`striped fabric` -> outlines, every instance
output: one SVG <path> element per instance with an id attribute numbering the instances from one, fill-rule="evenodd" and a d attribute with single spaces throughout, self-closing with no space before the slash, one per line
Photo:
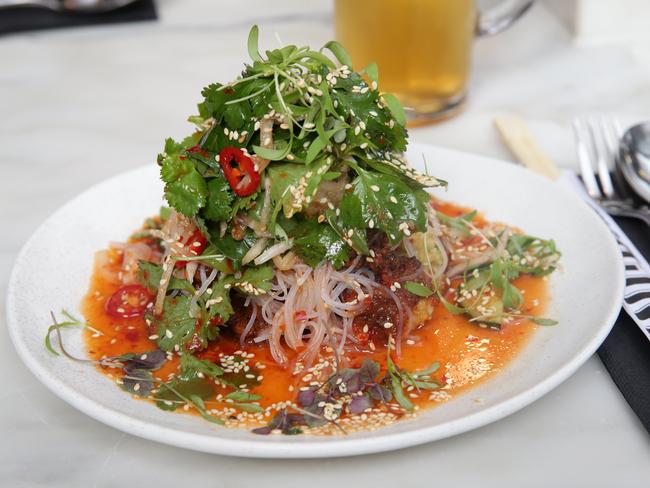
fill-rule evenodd
<path id="1" fill-rule="evenodd" d="M 625 267 L 625 276 L 626 280 L 623 307 L 647 338 L 650 340 L 650 266 L 635 246 L 611 217 L 595 202 L 588 196 L 580 180 L 573 172 L 564 171 L 560 181 L 568 186 L 580 195 L 582 199 L 596 211 L 612 232 L 621 250 Z"/>

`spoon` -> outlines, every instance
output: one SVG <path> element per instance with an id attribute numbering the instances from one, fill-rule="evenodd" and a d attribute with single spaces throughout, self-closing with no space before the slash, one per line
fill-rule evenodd
<path id="1" fill-rule="evenodd" d="M 0 0 L 0 9 L 11 7 L 40 7 L 55 11 L 62 12 L 87 14 L 102 13 L 121 8 L 138 0 Z"/>
<path id="2" fill-rule="evenodd" d="M 616 161 L 616 163 L 626 181 L 635 192 L 646 201 L 650 203 L 650 122 L 644 122 L 628 129 L 624 134 L 621 140 L 619 156 Z"/>

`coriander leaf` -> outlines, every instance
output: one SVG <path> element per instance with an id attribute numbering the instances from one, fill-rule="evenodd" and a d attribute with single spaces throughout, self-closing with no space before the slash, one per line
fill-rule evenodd
<path id="1" fill-rule="evenodd" d="M 354 193 L 361 202 L 363 218 L 365 222 L 373 221 L 375 227 L 380 229 L 386 233 L 392 245 L 398 244 L 402 239 L 403 235 L 416 231 L 426 231 L 427 213 L 427 207 L 430 197 L 424 190 L 413 191 L 404 181 L 389 175 L 370 172 L 355 166 L 358 176 L 352 183 Z"/>
<path id="2" fill-rule="evenodd" d="M 287 163 L 270 165 L 267 169 L 267 177 L 270 178 L 271 198 L 275 208 L 275 215 L 282 209 L 286 218 L 290 218 L 296 213 L 302 211 L 310 202 L 317 190 L 322 178 L 322 174 L 326 172 L 331 164 L 331 157 L 323 160 L 316 161 L 309 165 Z"/>
<path id="3" fill-rule="evenodd" d="M 137 274 L 139 282 L 151 292 L 154 293 L 158 290 L 162 274 L 162 266 L 154 263 L 140 260 L 138 263 L 138 272 Z M 172 277 L 167 290 L 184 290 L 194 294 L 195 288 L 188 280 Z"/>
<path id="4" fill-rule="evenodd" d="M 208 196 L 206 206 L 203 212 L 203 216 L 207 219 L 217 222 L 223 221 L 226 222 L 230 220 L 232 216 L 232 204 L 235 197 L 228 183 L 224 177 L 220 175 L 219 177 L 212 178 L 208 180 L 207 185 Z"/>
<path id="5" fill-rule="evenodd" d="M 188 159 L 180 159 L 181 146 L 168 138 L 165 147 L 165 154 L 158 155 L 161 168 L 161 177 L 165 184 L 165 196 L 170 205 L 183 214 L 190 217 L 195 216 L 199 209 L 205 205 L 207 197 L 207 187 L 205 181 L 196 169 L 193 163 Z"/>
<path id="6" fill-rule="evenodd" d="M 227 271 L 231 272 L 235 269 L 239 269 L 241 261 L 254 242 L 254 234 L 251 232 L 247 232 L 242 240 L 234 239 L 230 233 L 221 236 L 217 225 L 217 229 L 210 227 L 209 232 L 211 245 L 205 249 L 204 254 L 208 255 L 213 254 L 220 254 L 229 259 L 232 266 L 228 267 Z"/>
<path id="7" fill-rule="evenodd" d="M 214 395 L 215 391 L 215 384 L 205 379 L 197 378 L 186 380 L 178 378 L 173 379 L 173 380 L 160 384 L 157 392 L 155 396 L 156 405 L 163 410 L 174 410 L 183 404 L 188 403 L 196 405 L 196 398 L 204 400 Z M 200 402 L 199 408 L 203 406 L 203 402 Z"/>
<path id="8" fill-rule="evenodd" d="M 319 224 L 313 219 L 305 221 L 299 228 L 301 233 L 296 237 L 294 237 L 294 245 L 292 250 L 298 254 L 302 260 L 311 266 L 314 267 L 324 260 L 331 262 L 336 269 L 343 267 L 349 259 L 349 247 L 334 230 L 329 225 Z"/>
<path id="9" fill-rule="evenodd" d="M 213 379 L 221 376 L 225 373 L 222 368 L 216 364 L 210 361 L 204 359 L 200 359 L 189 353 L 184 353 L 181 355 L 180 370 L 180 378 L 187 380 L 195 378 L 200 373 Z"/>
<path id="10" fill-rule="evenodd" d="M 272 285 L 271 281 L 274 277 L 273 267 L 270 265 L 261 265 L 263 266 L 251 267 L 247 267 L 240 279 L 234 279 L 233 285 L 243 293 L 254 295 L 260 295 L 266 293 L 271 289 Z"/>
<path id="11" fill-rule="evenodd" d="M 210 318 L 220 317 L 224 323 L 234 312 L 230 298 L 230 291 L 233 280 L 232 276 L 221 277 L 216 283 L 212 284 L 212 293 L 206 303 L 206 305 Z"/>
<path id="12" fill-rule="evenodd" d="M 218 120 L 221 120 L 221 116 L 227 97 L 222 88 L 223 85 L 219 83 L 214 83 L 202 89 L 201 95 L 204 97 L 204 101 L 199 106 L 199 110 L 202 116 L 205 118 L 213 117 Z"/>
<path id="13" fill-rule="evenodd" d="M 176 346 L 180 347 L 190 340 L 195 331 L 197 319 L 190 316 L 190 298 L 186 296 L 178 296 L 176 297 L 167 297 L 164 303 L 162 315 L 154 320 L 157 326 L 158 342 L 158 346 L 165 351 L 172 351 Z"/>

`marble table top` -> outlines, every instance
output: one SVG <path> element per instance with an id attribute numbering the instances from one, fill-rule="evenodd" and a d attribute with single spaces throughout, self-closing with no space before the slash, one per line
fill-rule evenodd
<path id="1" fill-rule="evenodd" d="M 4 297 L 11 265 L 21 245 L 41 222 L 59 206 L 89 185 L 135 166 L 152 163 L 166 136 L 181 136 L 189 129 L 184 120 L 192 111 L 201 87 L 211 81 L 230 79 L 245 58 L 245 38 L 251 23 L 261 24 L 263 43 L 292 42 L 319 45 L 333 36 L 330 1 L 159 0 L 161 21 L 13 35 L 0 38 L 0 242 L 0 486 L 14 487 L 211 486 L 330 486 L 333 482 L 359 486 L 434 486 L 647 486 L 650 475 L 650 439 L 596 357 L 590 359 L 573 377 L 531 406 L 499 422 L 453 438 L 397 452 L 346 459 L 269 461 L 220 457 L 181 450 L 132 437 L 98 423 L 73 409 L 40 385 L 16 357 L 4 326 Z M 573 46 L 569 31 L 540 4 L 507 33 L 477 42 L 469 102 L 465 111 L 452 121 L 411 131 L 412 140 L 511 160 L 491 125 L 494 116 L 512 111 L 526 117 L 546 151 L 563 167 L 575 166 L 568 122 L 577 114 L 592 112 L 619 114 L 624 121 L 645 118 L 650 106 L 650 54 L 643 44 L 582 48 Z"/>

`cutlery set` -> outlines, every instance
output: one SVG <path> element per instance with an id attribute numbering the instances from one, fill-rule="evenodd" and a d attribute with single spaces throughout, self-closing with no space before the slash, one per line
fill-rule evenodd
<path id="1" fill-rule="evenodd" d="M 634 189 L 646 185 L 650 188 L 648 173 L 644 169 L 650 161 L 650 132 L 648 124 L 639 124 L 624 132 L 618 119 L 599 116 L 579 117 L 574 119 L 573 128 L 581 179 L 571 171 L 561 172 L 552 160 L 541 150 L 524 120 L 516 116 L 508 115 L 495 118 L 495 125 L 503 139 L 521 164 L 553 180 L 560 180 L 580 195 L 582 199 L 598 213 L 615 237 L 623 257 L 626 281 L 623 308 L 650 341 L 650 266 L 642 254 L 622 230 L 612 217 L 634 218 L 650 226 L 650 208 L 641 199 L 644 195 L 635 193 Z M 610 172 L 613 165 L 613 178 Z"/>

